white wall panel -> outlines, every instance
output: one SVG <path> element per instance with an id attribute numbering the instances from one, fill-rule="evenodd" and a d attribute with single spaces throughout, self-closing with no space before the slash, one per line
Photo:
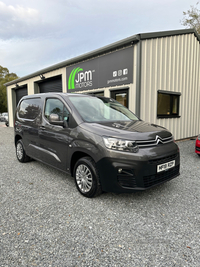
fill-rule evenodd
<path id="1" fill-rule="evenodd" d="M 142 43 L 142 55 L 141 78 L 141 119 L 161 125 L 172 131 L 176 139 L 181 139 L 197 135 L 200 131 L 200 92 L 199 94 L 200 86 L 200 45 L 194 34 L 184 34 L 186 35 L 181 35 L 143 40 Z M 181 93 L 179 110 L 180 118 L 157 119 L 157 90 L 163 90 Z"/>

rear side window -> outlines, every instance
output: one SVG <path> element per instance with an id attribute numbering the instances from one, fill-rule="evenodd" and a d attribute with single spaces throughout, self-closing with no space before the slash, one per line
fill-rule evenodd
<path id="1" fill-rule="evenodd" d="M 40 114 L 41 100 L 40 98 L 33 98 L 31 99 L 26 99 L 22 100 L 21 104 L 20 105 L 18 114 L 20 118 L 33 120 Z"/>

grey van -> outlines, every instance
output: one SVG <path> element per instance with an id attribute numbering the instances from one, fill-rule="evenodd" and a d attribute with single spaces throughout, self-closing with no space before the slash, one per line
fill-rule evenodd
<path id="1" fill-rule="evenodd" d="M 145 122 L 136 117 L 132 112 L 113 99 L 99 96 L 79 94 L 55 93 L 47 93 L 26 96 L 21 99 L 17 106 L 14 125 L 15 133 L 15 143 L 17 159 L 21 162 L 25 162 L 35 159 L 70 174 L 75 178 L 75 183 L 77 188 L 81 194 L 87 197 L 95 197 L 103 191 L 107 192 L 126 193 L 138 190 L 144 190 L 167 181 L 179 175 L 180 161 L 179 149 L 173 138 L 172 134 L 163 127 Z"/>

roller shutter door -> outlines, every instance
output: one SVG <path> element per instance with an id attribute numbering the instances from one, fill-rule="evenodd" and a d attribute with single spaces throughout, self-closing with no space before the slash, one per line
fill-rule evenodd
<path id="1" fill-rule="evenodd" d="M 55 92 L 62 92 L 62 79 L 60 75 L 59 77 L 48 79 L 40 83 L 39 82 L 40 93 Z"/>
<path id="2" fill-rule="evenodd" d="M 22 97 L 27 95 L 28 94 L 27 91 L 27 86 L 23 87 L 20 88 L 15 90 L 16 96 L 16 106 Z"/>

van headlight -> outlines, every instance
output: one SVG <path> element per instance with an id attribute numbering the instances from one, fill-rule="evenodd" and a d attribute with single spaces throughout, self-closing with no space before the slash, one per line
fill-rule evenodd
<path id="1" fill-rule="evenodd" d="M 119 139 L 118 138 L 104 137 L 103 138 L 105 146 L 109 149 L 117 150 L 120 151 L 133 152 L 135 153 L 139 151 L 139 148 L 136 142 L 135 141 Z"/>

